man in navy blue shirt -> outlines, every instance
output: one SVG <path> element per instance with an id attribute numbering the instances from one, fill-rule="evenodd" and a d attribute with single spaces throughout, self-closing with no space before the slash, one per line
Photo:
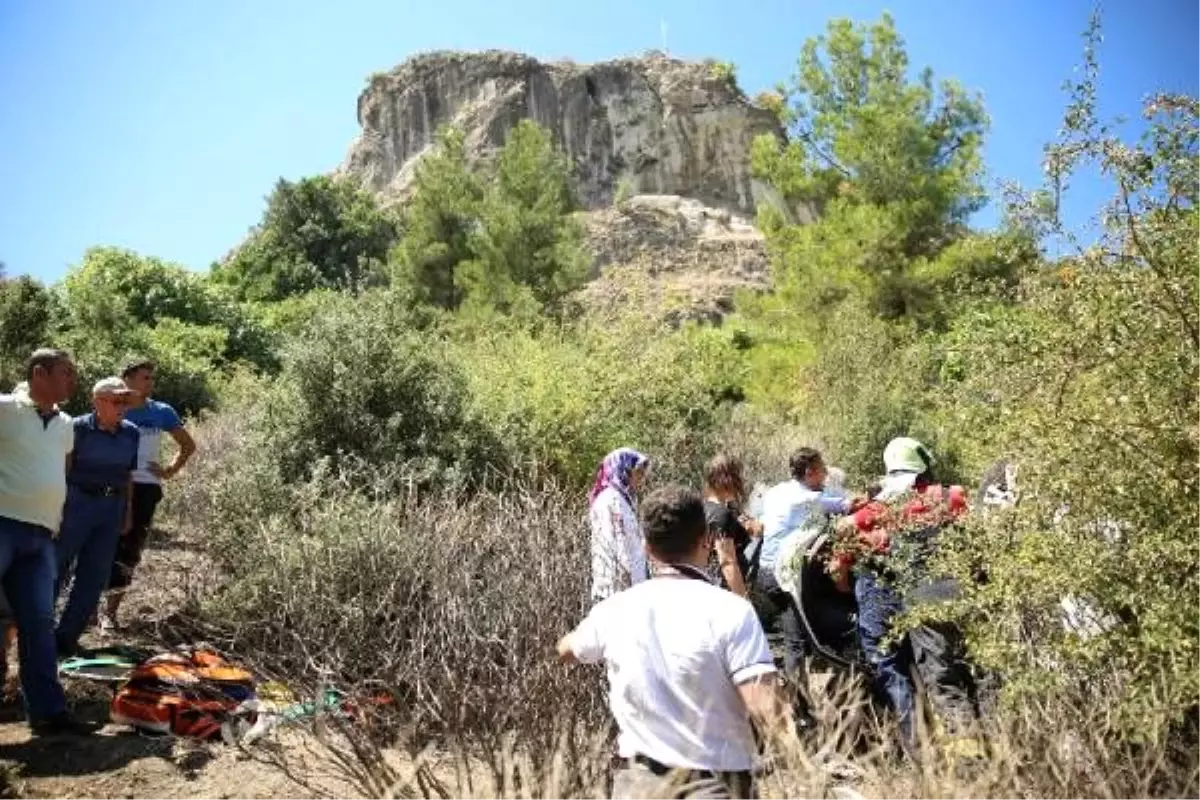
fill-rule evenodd
<path id="1" fill-rule="evenodd" d="M 96 610 L 112 569 L 120 537 L 131 523 L 132 473 L 136 469 L 140 435 L 136 426 L 123 419 L 132 393 L 121 378 L 111 377 L 99 381 L 93 388 L 93 412 L 73 419 L 74 446 L 67 474 L 67 495 L 60 534 L 56 541 L 59 589 L 73 562 L 75 567 L 71 593 L 56 630 L 56 644 L 60 655 L 70 655 L 77 650 L 79 640 Z"/>

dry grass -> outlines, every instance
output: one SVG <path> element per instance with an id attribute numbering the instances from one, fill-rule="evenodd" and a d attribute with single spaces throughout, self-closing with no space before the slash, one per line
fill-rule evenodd
<path id="1" fill-rule="evenodd" d="M 331 686 L 358 700 L 354 718 L 324 712 L 291 728 L 336 768 L 339 783 L 367 796 L 480 797 L 607 796 L 613 733 L 603 708 L 600 670 L 559 666 L 552 657 L 552 645 L 585 612 L 588 538 L 580 498 L 554 486 L 517 483 L 472 495 L 395 496 L 372 491 L 372 486 L 396 486 L 394 478 L 366 469 L 320 475 L 310 484 L 286 487 L 276 481 L 241 424 L 220 417 L 197 432 L 207 447 L 187 480 L 173 493 L 170 513 L 201 546 L 213 573 L 193 583 L 185 619 L 208 638 L 310 697 Z M 820 726 L 810 737 L 781 743 L 769 756 L 774 768 L 762 778 L 762 792 L 773 797 L 1187 796 L 1199 790 L 1196 727 L 1172 727 L 1164 720 L 1148 720 L 1143 738 L 1133 742 L 1110 720 L 1098 688 L 1002 708 L 975 739 L 983 749 L 970 756 L 961 742 L 931 741 L 919 765 L 897 758 L 890 734 L 852 681 L 835 681 L 815 695 Z M 287 750 L 255 747 L 303 783 L 305 766 Z M 365 700 L 382 694 L 391 699 L 382 705 Z"/>

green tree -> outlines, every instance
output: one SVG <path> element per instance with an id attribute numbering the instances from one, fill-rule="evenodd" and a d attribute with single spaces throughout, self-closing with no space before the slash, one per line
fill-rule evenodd
<path id="1" fill-rule="evenodd" d="M 273 301 L 320 288 L 355 292 L 384 279 L 387 252 L 397 238 L 397 226 L 390 213 L 380 208 L 374 196 L 349 179 L 318 176 L 291 182 L 281 179 L 270 196 L 262 220 L 245 243 L 227 261 L 213 269 L 217 279 L 233 287 L 240 300 Z"/>
<path id="2" fill-rule="evenodd" d="M 830 21 L 825 35 L 808 40 L 802 48 L 797 74 L 786 91 L 789 144 L 782 148 L 769 136 L 755 144 L 756 163 L 789 199 L 825 203 L 839 196 L 852 203 L 894 207 L 907 233 L 903 250 L 912 255 L 927 254 L 984 202 L 980 151 L 988 122 L 982 103 L 951 79 L 936 84 L 928 67 L 911 80 L 907 53 L 890 15 L 884 14 L 881 20 L 866 27 L 841 18 Z"/>
<path id="3" fill-rule="evenodd" d="M 422 158 L 416 169 L 413 194 L 404 213 L 404 235 L 390 256 L 396 281 L 413 292 L 417 300 L 442 308 L 453 309 L 461 303 L 465 294 L 458 274 L 460 266 L 474 257 L 469 238 L 478 225 L 479 208 L 483 197 L 483 186 L 468 164 L 463 134 L 449 127 L 438 132 L 433 150 Z"/>
<path id="4" fill-rule="evenodd" d="M 752 168 L 792 206 L 820 211 L 814 224 L 793 225 L 784 209 L 769 205 L 760 209 L 760 221 L 767 234 L 776 285 L 819 330 L 824 316 L 843 300 L 862 297 L 871 312 L 888 319 L 910 319 L 925 327 L 943 327 L 948 305 L 982 279 L 1010 285 L 1020 267 L 1035 254 L 1031 239 L 1014 232 L 980 237 L 966 230 L 966 218 L 984 202 L 980 152 L 988 122 L 982 104 L 951 80 L 936 83 L 929 68 L 911 77 L 907 53 L 890 16 L 868 26 L 833 19 L 825 35 L 808 40 L 802 48 L 796 78 L 781 89 L 780 114 L 787 126 L 787 142 L 765 135 L 753 143 Z"/>
<path id="5" fill-rule="evenodd" d="M 92 336 L 119 341 L 139 327 L 153 328 L 165 320 L 174 320 L 191 326 L 216 328 L 224 331 L 224 345 L 218 357 L 221 362 L 245 361 L 259 368 L 275 368 L 274 344 L 252 315 L 229 294 L 227 288 L 215 283 L 207 276 L 158 258 L 115 247 L 98 247 L 87 250 L 81 263 L 70 270 L 61 285 L 65 314 L 62 324 L 85 337 Z"/>
<path id="6" fill-rule="evenodd" d="M 54 315 L 54 298 L 42 284 L 26 275 L 9 279 L 4 275 L 3 264 L 0 264 L 0 384 L 0 388 L 7 390 L 24 378 L 21 373 L 25 359 L 33 350 L 48 343 Z"/>
<path id="7" fill-rule="evenodd" d="M 418 165 L 414 193 L 405 215 L 405 235 L 392 254 L 397 283 L 408 288 L 418 300 L 449 310 L 467 303 L 508 312 L 551 310 L 563 297 L 583 283 L 588 262 L 582 248 L 582 229 L 572 215 L 575 208 L 568 168 L 547 131 L 527 119 L 513 128 L 493 164 L 476 173 L 469 166 L 462 134 L 450 128 L 439 133 L 436 148 Z"/>
<path id="8" fill-rule="evenodd" d="M 527 291 L 539 309 L 547 309 L 584 282 L 589 264 L 582 247 L 583 229 L 571 215 L 576 207 L 566 162 L 554 148 L 549 132 L 530 120 L 523 120 L 511 131 L 499 155 L 479 212 L 479 224 L 469 239 L 475 256 L 460 277 L 468 297 L 504 311 L 520 304 L 519 296 Z"/>
<path id="9" fill-rule="evenodd" d="M 86 391 L 91 381 L 114 373 L 129 357 L 151 357 L 159 363 L 159 394 L 182 411 L 192 412 L 214 404 L 213 380 L 224 370 L 242 361 L 256 369 L 274 370 L 277 366 L 276 341 L 245 305 L 238 303 L 223 286 L 214 285 L 207 276 L 157 258 L 114 247 L 89 248 L 79 264 L 71 268 L 56 290 L 62 304 L 52 335 L 54 343 L 73 352 L 83 377 L 72 408 L 86 406 Z"/>

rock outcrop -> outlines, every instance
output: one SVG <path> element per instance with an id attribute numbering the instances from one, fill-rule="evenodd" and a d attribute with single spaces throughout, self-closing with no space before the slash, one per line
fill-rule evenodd
<path id="1" fill-rule="evenodd" d="M 361 131 L 342 168 L 384 196 L 402 200 L 410 186 L 419 157 L 429 148 L 439 127 L 448 123 L 464 131 L 471 154 L 482 159 L 503 144 L 507 132 L 520 120 L 529 117 L 550 130 L 570 161 L 580 202 L 588 209 L 608 208 L 618 195 L 679 195 L 699 200 L 709 206 L 752 214 L 761 189 L 751 177 L 748 162 L 751 141 L 761 133 L 783 135 L 773 114 L 751 105 L 735 84 L 710 62 L 692 64 L 657 54 L 587 65 L 566 62 L 544 63 L 527 56 L 497 51 L 478 53 L 438 52 L 412 57 L 390 72 L 373 76 L 357 102 Z"/>
<path id="2" fill-rule="evenodd" d="M 636 311 L 672 322 L 690 319 L 718 322 L 733 309 L 733 298 L 738 289 L 768 289 L 769 267 L 763 235 L 743 216 L 729 210 L 710 208 L 695 200 L 673 196 L 636 196 L 607 209 L 593 211 L 583 215 L 587 233 L 586 245 L 593 259 L 593 278 L 580 294 L 586 308 L 602 313 Z"/>

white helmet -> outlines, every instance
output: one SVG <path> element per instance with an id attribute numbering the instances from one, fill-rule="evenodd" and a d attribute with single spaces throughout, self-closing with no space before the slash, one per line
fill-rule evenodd
<path id="1" fill-rule="evenodd" d="M 886 473 L 905 472 L 918 474 L 923 473 L 933 466 L 935 460 L 926 447 L 917 440 L 907 437 L 897 437 L 890 441 L 885 448 L 883 456 Z"/>

